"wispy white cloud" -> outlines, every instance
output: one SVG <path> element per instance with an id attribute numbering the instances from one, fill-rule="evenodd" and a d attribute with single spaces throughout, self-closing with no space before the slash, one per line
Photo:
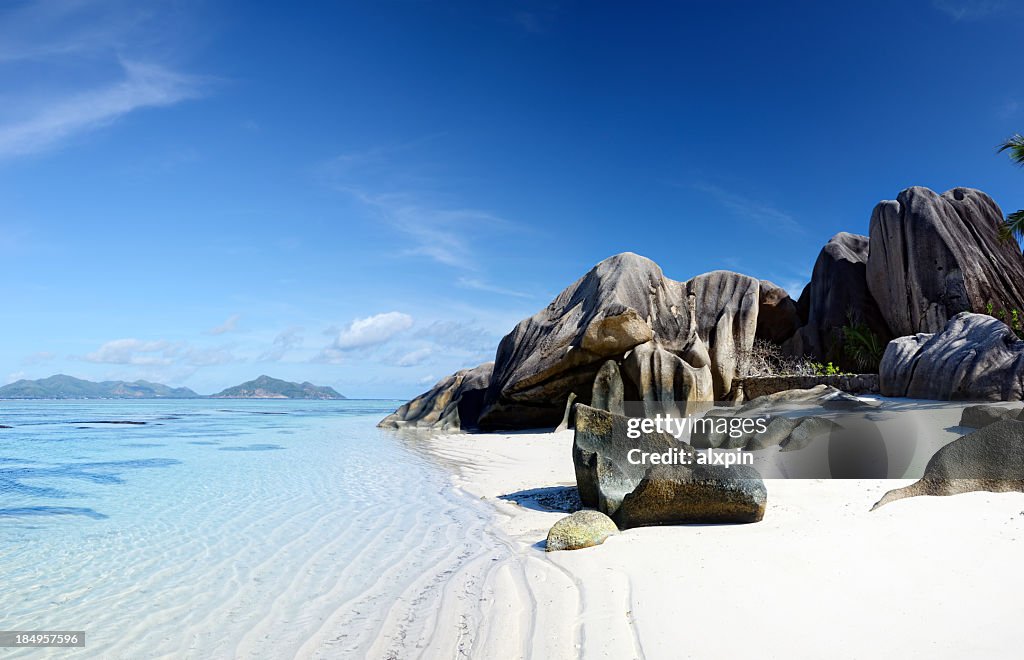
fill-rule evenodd
<path id="1" fill-rule="evenodd" d="M 122 0 L 31 0 L 26 2 L 9 3 L 0 10 L 0 63 L 9 62 L 46 60 L 94 54 L 99 51 L 114 51 L 124 48 L 130 42 L 132 34 L 154 15 L 157 3 L 149 3 L 148 8 L 141 3 L 126 2 Z"/>
<path id="2" fill-rule="evenodd" d="M 22 365 L 34 365 L 41 364 L 53 361 L 57 357 L 55 353 L 48 351 L 42 351 L 31 354 L 22 360 Z"/>
<path id="3" fill-rule="evenodd" d="M 197 347 L 184 342 L 174 342 L 166 340 L 141 340 L 133 338 L 122 338 L 104 343 L 96 350 L 84 355 L 81 359 L 92 363 L 157 367 L 166 367 L 174 365 L 194 367 L 201 367 L 226 364 L 239 361 L 229 348 L 223 347 Z"/>
<path id="4" fill-rule="evenodd" d="M 399 144 L 340 154 L 322 166 L 321 172 L 328 185 L 350 197 L 399 234 L 396 253 L 402 256 L 425 258 L 450 267 L 472 271 L 481 270 L 478 256 L 480 243 L 497 235 L 523 230 L 519 225 L 492 212 L 466 204 L 458 196 L 441 192 L 455 177 L 447 175 L 441 180 L 426 173 L 435 166 L 423 164 L 416 159 L 417 153 L 424 144 L 435 140 L 439 136 L 433 135 Z"/>
<path id="5" fill-rule="evenodd" d="M 416 337 L 431 341 L 439 346 L 449 349 L 457 349 L 475 353 L 493 353 L 501 336 L 488 331 L 471 321 L 436 320 L 417 330 Z"/>
<path id="6" fill-rule="evenodd" d="M 198 367 L 228 364 L 241 361 L 229 348 L 223 347 L 212 347 L 204 348 L 188 346 L 180 353 L 181 360 L 185 364 Z"/>
<path id="7" fill-rule="evenodd" d="M 542 1 L 538 2 L 519 3 L 519 8 L 511 14 L 511 22 L 528 33 L 536 35 L 544 34 L 550 31 L 558 19 L 562 9 L 562 4 L 557 2 Z"/>
<path id="8" fill-rule="evenodd" d="M 1017 115 L 1021 108 L 1020 102 L 1016 100 L 1008 100 L 998 106 L 996 112 L 997 116 L 1001 119 L 1009 119 Z"/>
<path id="9" fill-rule="evenodd" d="M 173 362 L 172 357 L 179 347 L 175 344 L 164 340 L 146 341 L 130 338 L 125 338 L 106 342 L 95 351 L 85 355 L 84 359 L 91 362 L 113 364 L 158 365 L 168 365 Z"/>
<path id="10" fill-rule="evenodd" d="M 356 186 L 341 186 L 338 188 L 378 214 L 383 220 L 402 234 L 409 245 L 399 250 L 400 255 L 424 257 L 447 266 L 472 271 L 480 270 L 474 240 L 493 231 L 512 231 L 514 224 L 489 212 L 477 209 L 438 205 L 416 195 L 408 193 L 394 193 L 376 194 Z"/>
<path id="11" fill-rule="evenodd" d="M 230 316 L 221 324 L 207 331 L 207 334 L 214 335 L 219 335 L 231 332 L 237 329 L 237 325 L 241 318 L 241 315 L 236 313 Z"/>
<path id="12" fill-rule="evenodd" d="M 1015 9 L 1019 11 L 1021 9 L 1019 4 L 1015 4 L 1006 0 L 933 0 L 932 5 L 935 9 L 947 15 L 955 21 L 970 20 L 978 20 L 1000 15 Z"/>
<path id="13" fill-rule="evenodd" d="M 300 346 L 304 343 L 303 337 L 299 334 L 303 328 L 295 326 L 288 329 L 278 334 L 273 341 L 272 346 L 259 357 L 259 361 L 270 362 L 276 362 L 282 360 L 289 351 Z"/>
<path id="14" fill-rule="evenodd" d="M 6 159 L 30 154 L 53 148 L 63 141 L 81 133 L 103 127 L 138 109 L 167 106 L 200 96 L 201 82 L 198 78 L 174 72 L 157 65 L 124 61 L 122 65 L 124 76 L 122 80 L 93 89 L 72 93 L 40 104 L 27 116 L 0 124 L 0 158 Z"/>
<path id="15" fill-rule="evenodd" d="M 770 204 L 730 192 L 722 188 L 708 183 L 699 182 L 692 185 L 692 188 L 711 196 L 722 206 L 738 217 L 752 221 L 771 229 L 780 229 L 793 233 L 803 233 L 804 229 L 792 215 Z"/>
<path id="16" fill-rule="evenodd" d="M 478 278 L 460 277 L 457 281 L 457 285 L 462 288 L 475 290 L 507 296 L 522 298 L 533 298 L 534 296 L 528 293 L 498 286 Z"/>

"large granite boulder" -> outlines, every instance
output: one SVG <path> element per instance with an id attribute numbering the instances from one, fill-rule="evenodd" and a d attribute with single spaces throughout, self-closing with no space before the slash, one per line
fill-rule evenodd
<path id="1" fill-rule="evenodd" d="M 808 356 L 821 361 L 830 361 L 846 369 L 857 369 L 843 349 L 842 328 L 852 322 L 867 327 L 883 343 L 892 338 L 890 331 L 877 305 L 868 288 L 866 271 L 869 255 L 869 239 L 865 236 L 841 232 L 832 237 L 820 252 L 813 269 L 811 280 L 802 293 L 799 306 L 805 309 L 806 321 L 783 346 L 785 353 L 797 357 Z"/>
<path id="2" fill-rule="evenodd" d="M 636 449 L 646 453 L 663 453 L 674 448 L 690 452 L 690 446 L 667 434 L 643 433 L 636 438 L 628 438 L 627 417 L 592 408 L 578 403 L 575 407 L 575 427 L 572 455 L 581 504 L 585 507 L 595 508 L 612 516 L 624 497 L 639 484 L 649 466 L 631 463 L 627 458 L 630 451 Z"/>
<path id="3" fill-rule="evenodd" d="M 1018 310 L 1024 311 L 1024 258 L 1015 242 L 1000 242 L 997 232 L 1004 216 L 997 204 L 983 192 L 967 188 L 956 188 L 939 195 L 924 187 L 912 187 L 901 192 L 895 200 L 883 201 L 874 208 L 870 224 L 871 251 L 867 263 L 868 286 L 889 327 L 896 336 L 940 332 L 950 318 L 963 311 L 985 312 L 990 304 L 996 312 Z"/>
<path id="4" fill-rule="evenodd" d="M 627 400 L 642 402 L 646 404 L 682 401 L 712 401 L 714 397 L 714 382 L 710 368 L 703 358 L 699 359 L 700 367 L 696 367 L 676 354 L 651 341 L 632 349 L 622 361 L 622 372 L 625 377 Z"/>
<path id="5" fill-rule="evenodd" d="M 618 533 L 618 529 L 614 522 L 606 514 L 592 510 L 581 510 L 559 520 L 550 529 L 547 537 L 545 550 L 549 552 L 554 551 L 573 550 L 596 546 L 601 544 L 609 537 Z"/>
<path id="6" fill-rule="evenodd" d="M 686 292 L 693 300 L 689 309 L 693 315 L 698 342 L 694 342 L 692 352 L 705 347 L 709 354 L 715 400 L 723 400 L 732 390 L 732 381 L 737 376 L 736 369 L 740 356 L 751 349 L 756 335 L 761 283 L 755 278 L 728 271 L 719 270 L 692 278 L 686 284 Z M 699 366 L 700 360 L 696 359 L 695 366 Z"/>
<path id="7" fill-rule="evenodd" d="M 714 523 L 749 523 L 762 521 L 767 500 L 767 490 L 761 477 L 752 467 L 736 465 L 729 467 L 706 465 L 658 465 L 649 468 L 637 487 L 625 497 L 612 517 L 621 530 L 641 526 L 673 524 Z"/>
<path id="8" fill-rule="evenodd" d="M 889 342 L 882 360 L 880 370 L 880 388 L 883 395 L 926 399 L 1008 401 L 1024 399 L 1024 344 L 1009 327 L 997 319 L 986 315 L 963 312 L 946 322 L 940 332 L 902 337 Z"/>
<path id="9" fill-rule="evenodd" d="M 928 462 L 923 478 L 910 486 L 889 491 L 874 505 L 874 509 L 896 500 L 923 495 L 946 496 L 975 491 L 1003 492 L 1024 491 L 1024 422 L 1004 420 L 973 432 L 954 441 L 937 451 Z"/>
<path id="10" fill-rule="evenodd" d="M 622 528 L 650 525 L 713 522 L 756 522 L 763 516 L 767 491 L 758 473 L 747 465 L 703 465 L 689 445 L 667 434 L 639 433 L 629 438 L 628 418 L 577 403 L 573 458 L 581 504 L 605 512 Z M 687 458 L 688 464 L 643 462 L 644 454 Z"/>
<path id="11" fill-rule="evenodd" d="M 974 405 L 963 408 L 959 426 L 963 427 L 979 429 L 1004 420 L 1017 420 L 1024 421 L 1024 409 L 992 405 Z"/>
<path id="12" fill-rule="evenodd" d="M 756 330 L 756 336 L 779 344 L 790 338 L 805 321 L 801 319 L 798 310 L 797 304 L 789 295 L 786 290 L 767 280 L 761 280 L 759 287 L 759 305 Z"/>
<path id="13" fill-rule="evenodd" d="M 429 390 L 403 405 L 377 425 L 382 428 L 414 428 L 450 431 L 473 429 L 477 427 L 477 422 L 494 363 L 488 362 L 471 369 L 461 370 L 441 380 Z"/>
<path id="14" fill-rule="evenodd" d="M 613 360 L 608 360 L 599 370 L 593 383 L 591 395 L 591 407 L 619 414 L 624 414 L 624 386 L 618 364 Z M 571 393 L 569 398 L 576 398 Z"/>
<path id="15" fill-rule="evenodd" d="M 738 355 L 750 349 L 756 333 L 760 286 L 757 279 L 726 271 L 714 271 L 681 283 L 668 279 L 654 262 L 630 252 L 606 259 L 556 297 L 545 309 L 519 323 L 500 343 L 480 419 L 480 428 L 491 429 L 555 426 L 561 419 L 569 393 L 575 393 L 581 402 L 589 403 L 599 370 L 611 359 L 619 364 L 626 400 L 712 400 L 730 393 Z"/>

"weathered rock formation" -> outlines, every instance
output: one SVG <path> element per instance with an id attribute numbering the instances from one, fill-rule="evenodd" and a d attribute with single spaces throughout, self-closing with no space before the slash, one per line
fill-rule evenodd
<path id="1" fill-rule="evenodd" d="M 874 509 L 896 500 L 923 495 L 946 496 L 975 491 L 1003 492 L 1024 491 L 1024 422 L 1005 420 L 990 425 L 960 438 L 942 448 L 934 454 L 927 464 L 923 478 L 910 486 L 889 491 L 874 505 Z"/>
<path id="2" fill-rule="evenodd" d="M 650 467 L 637 487 L 625 497 L 613 518 L 618 526 L 624 529 L 641 526 L 688 523 L 749 523 L 762 521 L 767 501 L 767 490 L 759 474 L 749 466 L 736 466 L 728 467 L 705 465 L 659 465 Z"/>
<path id="3" fill-rule="evenodd" d="M 756 331 L 756 336 L 778 344 L 782 343 L 793 335 L 803 323 L 798 311 L 797 304 L 784 289 L 767 280 L 761 280 L 759 288 L 759 306 Z"/>
<path id="4" fill-rule="evenodd" d="M 1015 420 L 1024 421 L 1024 409 L 990 405 L 976 405 L 964 407 L 959 426 L 978 429 L 983 428 L 1000 421 L 1009 420 Z"/>
<path id="5" fill-rule="evenodd" d="M 842 328 L 852 322 L 865 325 L 884 343 L 892 337 L 878 306 L 868 289 L 866 271 L 869 254 L 869 242 L 866 236 L 841 232 L 832 237 L 820 252 L 813 269 L 811 280 L 800 297 L 800 305 L 806 315 L 805 322 L 783 346 L 785 353 L 796 357 L 809 356 L 821 361 L 829 361 L 848 369 L 856 369 L 842 349 Z"/>
<path id="6" fill-rule="evenodd" d="M 642 463 L 636 458 L 643 454 L 684 454 L 694 458 L 692 447 L 666 434 L 640 433 L 636 438 L 628 438 L 627 417 L 577 404 L 576 409 L 576 428 L 572 453 L 580 498 L 584 506 L 593 507 L 609 515 L 621 529 L 646 525 L 722 522 L 757 522 L 763 517 L 767 493 L 759 474 L 748 466 L 662 464 Z M 629 460 L 631 450 L 637 452 L 633 462 Z"/>
<path id="7" fill-rule="evenodd" d="M 999 320 L 986 315 L 963 312 L 950 319 L 939 332 L 931 334 L 922 333 L 893 340 L 887 347 L 880 366 L 880 387 L 882 395 L 941 400 L 969 400 L 1008 401 L 1024 399 L 1024 344 L 1011 329 Z"/>
<path id="8" fill-rule="evenodd" d="M 618 533 L 618 529 L 613 521 L 605 514 L 595 510 L 581 510 L 563 518 L 556 522 L 549 531 L 546 542 L 545 551 L 575 550 L 602 544 L 610 536 Z"/>
<path id="9" fill-rule="evenodd" d="M 878 374 L 840 374 L 829 376 L 764 376 L 739 378 L 736 382 L 738 391 L 742 392 L 744 400 L 752 400 L 763 396 L 785 391 L 809 389 L 821 385 L 831 387 L 844 392 L 861 394 L 870 393 L 879 393 Z"/>
<path id="10" fill-rule="evenodd" d="M 591 406 L 618 414 L 624 414 L 624 386 L 618 366 L 614 360 L 608 360 L 599 370 L 592 387 Z"/>
<path id="11" fill-rule="evenodd" d="M 582 403 L 618 412 L 629 402 L 642 402 L 651 409 L 670 404 L 736 400 L 742 395 L 737 379 L 737 363 L 758 338 L 781 344 L 784 354 L 830 362 L 849 372 L 860 370 L 844 346 L 843 327 L 851 322 L 866 327 L 883 344 L 895 336 L 931 331 L 937 336 L 903 336 L 886 349 L 882 394 L 936 398 L 1021 398 L 1019 351 L 1009 334 L 964 326 L 948 327 L 945 322 L 962 312 L 1024 313 L 1024 257 L 1015 245 L 997 240 L 1001 211 L 991 198 L 976 189 L 956 188 L 941 195 L 915 186 L 873 209 L 869 238 L 844 232 L 835 235 L 819 253 L 810 281 L 797 302 L 771 282 L 727 271 L 715 271 L 681 282 L 666 278 L 655 262 L 628 252 L 606 259 L 558 295 L 546 308 L 519 323 L 500 343 L 488 381 L 479 373 L 464 387 L 465 372 L 449 377 L 387 418 L 381 425 L 439 428 L 476 427 L 486 430 L 555 427 L 565 416 L 570 395 Z M 954 337 L 959 330 L 981 344 L 975 349 Z M 873 390 L 873 386 L 848 380 L 836 384 Z M 938 342 L 956 358 L 926 347 Z"/>
<path id="12" fill-rule="evenodd" d="M 945 326 L 947 320 L 964 311 L 985 312 L 990 304 L 996 312 L 1017 309 L 1024 312 L 1024 258 L 1014 242 L 1001 243 L 996 234 L 1004 215 L 997 204 L 983 192 L 967 188 L 956 188 L 939 195 L 924 187 L 912 187 L 901 192 L 895 201 L 883 201 L 874 208 L 870 225 L 871 254 L 866 265 L 868 286 L 889 327 L 896 336 L 937 332 Z"/>
<path id="13" fill-rule="evenodd" d="M 441 380 L 431 389 L 403 405 L 395 412 L 383 419 L 377 426 L 383 428 L 418 428 L 450 431 L 476 428 L 484 394 L 489 383 L 494 363 L 488 362 L 471 369 L 461 370 Z"/>
<path id="14" fill-rule="evenodd" d="M 480 418 L 480 427 L 487 429 L 555 426 L 561 417 L 570 391 L 582 402 L 589 403 L 596 391 L 602 398 L 607 388 L 622 380 L 625 400 L 650 401 L 709 401 L 730 393 L 738 355 L 750 348 L 756 333 L 761 285 L 757 279 L 726 271 L 714 271 L 681 283 L 666 278 L 654 262 L 629 252 L 602 261 L 540 312 L 520 322 L 499 344 L 493 374 Z M 612 402 L 617 401 L 617 391 L 606 391 Z M 600 371 L 602 384 L 594 385 Z"/>
<path id="15" fill-rule="evenodd" d="M 642 434 L 633 440 L 627 436 L 627 417 L 577 404 L 575 408 L 575 428 L 572 455 L 581 504 L 585 507 L 594 508 L 613 515 L 625 496 L 636 488 L 649 467 L 632 463 L 627 460 L 628 451 L 635 449 L 649 453 L 663 453 L 673 448 L 689 451 L 691 447 L 666 434 Z"/>

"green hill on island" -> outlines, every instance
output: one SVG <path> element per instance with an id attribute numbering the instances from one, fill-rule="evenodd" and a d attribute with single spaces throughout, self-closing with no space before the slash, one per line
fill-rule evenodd
<path id="1" fill-rule="evenodd" d="M 118 381 L 93 382 L 61 374 L 37 380 L 22 380 L 0 387 L 0 398 L 9 399 L 86 399 L 119 398 L 131 399 L 140 398 L 200 398 L 198 394 L 187 387 L 173 388 L 160 384 L 142 380 L 132 382 Z"/>
<path id="2" fill-rule="evenodd" d="M 322 386 L 316 386 L 308 382 L 296 383 L 273 378 L 266 375 L 262 375 L 256 379 L 228 388 L 217 394 L 212 395 L 212 398 L 305 399 L 338 400 L 347 398 L 330 387 Z"/>

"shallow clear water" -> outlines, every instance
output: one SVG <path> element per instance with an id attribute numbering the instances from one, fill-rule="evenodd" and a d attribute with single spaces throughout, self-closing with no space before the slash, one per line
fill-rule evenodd
<path id="1" fill-rule="evenodd" d="M 391 401 L 198 401 L 114 401 L 0 402 L 0 445 L 0 630 L 86 630 L 85 649 L 15 652 L 15 657 L 359 657 L 375 644 L 405 658 L 430 635 L 428 611 L 443 599 L 451 575 L 470 559 L 496 550 L 486 538 L 487 510 L 450 487 L 447 472 L 407 438 L 374 428 L 376 422 L 399 403 Z"/>

